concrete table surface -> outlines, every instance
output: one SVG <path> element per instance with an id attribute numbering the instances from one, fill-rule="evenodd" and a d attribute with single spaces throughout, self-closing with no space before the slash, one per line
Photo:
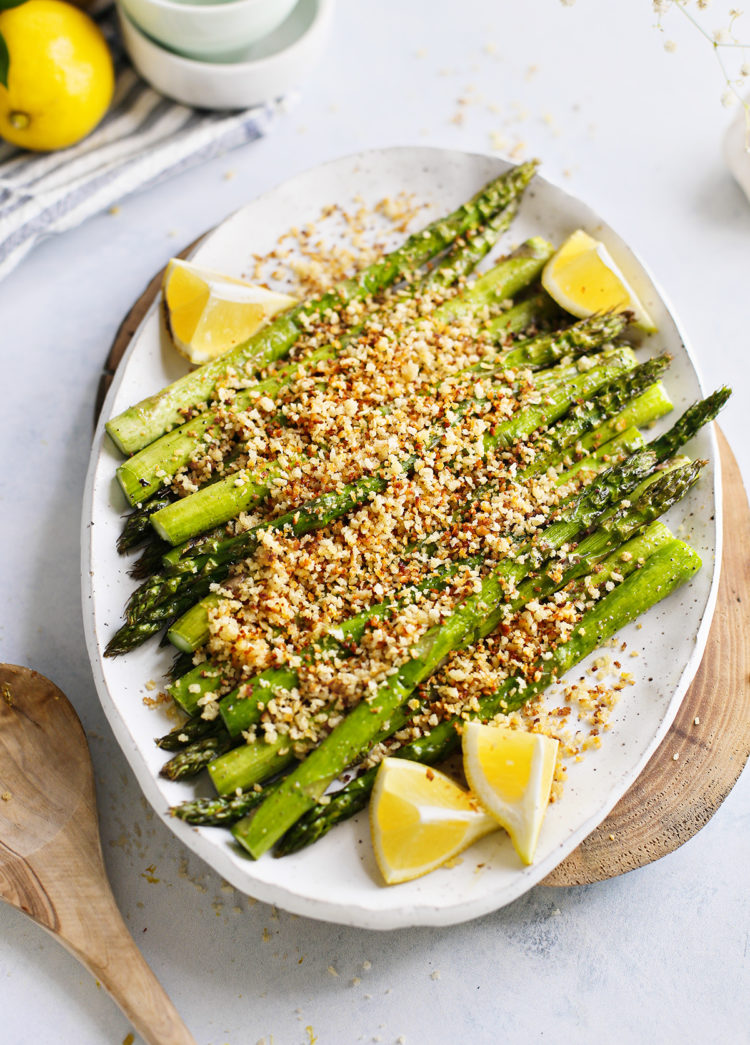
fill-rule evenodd
<path id="1" fill-rule="evenodd" d="M 747 319 L 750 206 L 724 167 L 719 146 L 729 115 L 719 103 L 724 87 L 709 44 L 675 11 L 660 34 L 649 4 L 579 0 L 573 7 L 551 0 L 526 2 L 340 2 L 326 59 L 269 137 L 123 202 L 120 208 L 39 247 L 0 287 L 4 395 L 0 414 L 2 591 L 1 660 L 28 665 L 50 676 L 73 699 L 86 728 L 95 764 L 105 857 L 117 900 L 137 942 L 201 1045 L 342 1045 L 363 1042 L 451 1045 L 456 1042 L 697 1043 L 750 1041 L 750 776 L 746 772 L 709 826 L 675 853 L 625 877 L 585 888 L 537 888 L 504 910 L 462 926 L 380 934 L 309 921 L 243 898 L 179 845 L 147 808 L 99 707 L 84 647 L 79 590 L 79 515 L 91 437 L 92 406 L 103 360 L 119 322 L 152 274 L 176 251 L 241 204 L 296 172 L 343 153 L 393 144 L 429 144 L 543 159 L 543 173 L 595 207 L 639 250 L 668 293 L 692 340 L 708 388 L 727 381 L 736 392 L 721 421 L 749 483 L 750 340 Z M 11 1045 L 121 1045 L 131 1031 L 119 1010 L 67 953 L 22 915 L 0 908 L 0 1040 Z"/>

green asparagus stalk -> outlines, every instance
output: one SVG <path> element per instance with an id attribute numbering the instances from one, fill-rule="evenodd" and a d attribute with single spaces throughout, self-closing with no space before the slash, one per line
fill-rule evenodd
<path id="1" fill-rule="evenodd" d="M 670 410 L 672 405 L 661 383 L 655 380 L 668 364 L 668 357 L 661 356 L 642 364 L 580 406 L 576 404 L 565 418 L 549 429 L 544 438 L 545 451 L 538 452 L 533 462 L 521 472 L 519 479 L 527 479 L 552 467 L 559 467 L 568 447 L 575 442 L 583 454 L 617 438 L 617 433 L 652 423 Z M 219 601 L 218 595 L 210 595 L 187 611 L 169 630 L 170 640 L 181 650 L 193 652 L 207 640 L 208 613 Z M 191 714 L 194 709 L 185 705 L 179 693 L 173 693 L 174 699 Z M 585 458 L 578 463 L 581 468 L 587 467 Z M 566 482 L 571 470 L 560 478 Z M 598 420 L 602 421 L 597 428 L 590 427 Z"/>
<path id="2" fill-rule="evenodd" d="M 667 356 L 648 361 L 625 376 L 624 384 L 617 380 L 598 394 L 588 399 L 583 406 L 575 406 L 568 416 L 548 430 L 548 436 L 545 441 L 546 452 L 537 454 L 536 460 L 521 473 L 520 478 L 526 478 L 559 463 L 561 454 L 569 443 L 580 436 L 579 445 L 584 450 L 589 450 L 601 440 L 610 438 L 626 424 L 644 425 L 651 422 L 672 408 L 661 383 L 653 384 L 612 419 L 606 421 L 596 429 L 585 430 L 598 419 L 606 416 L 627 400 L 628 392 L 636 392 L 661 372 L 667 364 Z M 196 587 L 194 597 L 180 600 L 174 614 L 190 606 L 204 593 Z M 129 648 L 128 641 L 137 643 L 141 638 L 141 628 L 136 624 L 133 628 L 136 637 L 129 639 L 126 631 L 124 649 Z M 183 702 L 185 694 L 175 694 L 175 698 L 190 714 L 195 708 Z M 159 629 L 147 624 L 144 637 Z M 207 592 L 211 582 L 206 582 L 204 587 Z"/>
<path id="3" fill-rule="evenodd" d="M 327 635 L 316 641 L 303 652 L 303 656 L 314 657 L 329 651 L 341 656 L 348 656 L 360 642 L 366 628 L 376 620 L 383 620 L 425 593 L 444 590 L 460 570 L 482 565 L 485 557 L 480 553 L 465 559 L 447 562 L 421 581 L 403 588 L 380 603 L 373 605 L 340 624 Z M 258 685 L 249 691 L 246 684 L 232 691 L 220 700 L 219 707 L 225 725 L 232 736 L 239 736 L 259 720 L 263 707 L 270 699 L 299 686 L 299 677 L 295 671 L 269 668 L 258 677 Z M 603 471 L 644 444 L 638 429 L 631 429 L 576 465 L 557 479 L 560 486 L 583 467 L 594 473 Z M 428 550 L 433 537 L 413 550 L 418 553 Z M 185 617 L 190 618 L 197 607 Z"/>
<path id="4" fill-rule="evenodd" d="M 194 652 L 208 641 L 210 616 L 212 612 L 222 600 L 222 596 L 217 593 L 212 593 L 199 601 L 184 614 L 168 629 L 167 636 L 172 645 L 185 652 Z"/>
<path id="5" fill-rule="evenodd" d="M 533 327 L 538 329 L 552 324 L 554 320 L 562 321 L 562 313 L 554 301 L 543 291 L 536 291 L 519 300 L 488 323 L 483 332 L 490 340 L 498 342 L 509 336 L 518 336 Z"/>
<path id="6" fill-rule="evenodd" d="M 624 462 L 595 480 L 557 520 L 549 525 L 512 560 L 505 560 L 484 579 L 479 589 L 438 625 L 430 629 L 413 645 L 409 658 L 365 701 L 360 703 L 280 786 L 260 808 L 251 822 L 241 821 L 234 829 L 235 836 L 255 859 L 271 848 L 284 832 L 312 806 L 344 768 L 356 760 L 420 684 L 427 679 L 450 651 L 472 644 L 480 636 L 491 634 L 507 610 L 523 605 L 522 595 L 506 598 L 509 584 L 518 585 L 557 549 L 574 540 L 619 498 L 625 497 L 653 470 L 659 459 L 656 452 L 645 449 L 636 452 Z M 670 441 L 662 437 L 661 450 Z M 678 430 L 684 435 L 684 425 Z"/>
<path id="7" fill-rule="evenodd" d="M 540 680 L 521 689 L 516 678 L 508 679 L 494 695 L 480 700 L 478 712 L 469 712 L 470 716 L 486 721 L 498 714 L 516 709 L 526 701 L 536 696 L 629 623 L 663 599 L 697 572 L 701 564 L 695 552 L 682 542 L 675 539 L 657 522 L 651 529 L 616 553 L 614 559 L 624 580 L 587 610 L 567 641 L 555 648 L 551 659 L 539 662 L 537 666 L 542 672 Z M 294 853 L 320 839 L 333 827 L 354 815 L 367 805 L 378 768 L 371 768 L 333 794 L 328 803 L 315 805 L 284 835 L 275 851 L 280 856 Z M 396 750 L 394 756 L 434 765 L 444 761 L 460 743 L 460 721 L 449 720 L 415 741 Z M 655 535 L 660 535 L 660 546 L 647 556 L 637 545 Z M 600 589 L 602 574 L 591 577 L 591 584 Z M 233 814 L 227 808 L 223 823 L 229 822 Z M 221 815 L 219 809 L 214 808 L 213 815 Z"/>
<path id="8" fill-rule="evenodd" d="M 158 572 L 163 563 L 164 556 L 170 548 L 168 544 L 157 537 L 152 536 L 145 545 L 137 559 L 132 564 L 128 570 L 128 575 L 136 580 L 144 580 Z"/>
<path id="9" fill-rule="evenodd" d="M 267 701 L 283 692 L 288 692 L 299 684 L 298 674 L 291 669 L 268 669 L 254 680 L 230 693 L 220 701 L 219 706 L 224 723 L 231 736 L 236 737 L 257 722 Z M 391 598 L 342 623 L 333 634 L 314 643 L 309 652 L 331 649 L 346 655 L 360 641 L 365 627 L 375 619 L 381 619 L 408 600 L 427 590 L 438 590 L 445 587 L 451 577 L 462 567 L 480 563 L 481 555 L 471 559 L 448 565 L 416 585 L 411 586 L 399 593 L 397 598 Z M 261 780 L 267 774 L 255 775 L 259 770 L 258 751 L 254 757 L 246 747 L 220 757 L 208 768 L 216 774 L 215 782 L 218 791 L 233 790 L 241 785 L 244 774 Z M 199 698 L 218 687 L 222 673 L 219 667 L 209 671 L 205 665 L 201 665 L 172 687 L 172 694 L 183 709 L 194 715 L 199 711 Z M 606 462 L 615 461 L 616 455 L 643 443 L 637 429 L 631 429 L 573 467 L 567 475 L 583 467 L 604 467 Z M 178 727 L 158 742 L 161 746 L 176 750 L 209 730 L 199 717 L 190 720 L 184 727 Z M 262 755 L 273 769 L 276 754 L 284 749 L 285 743 L 282 737 L 277 745 L 261 745 Z M 228 781 L 226 788 L 219 782 L 222 777 Z M 564 475 L 559 481 L 567 481 Z"/>
<path id="10" fill-rule="evenodd" d="M 169 545 L 156 536 L 148 520 L 149 515 L 172 501 L 172 496 L 153 497 L 141 509 L 137 509 L 128 516 L 117 549 L 124 551 L 148 540 L 145 551 L 128 573 L 136 579 L 145 579 L 158 569 L 157 556 L 164 555 L 166 565 Z M 190 459 L 202 437 L 196 434 L 189 421 L 180 428 L 162 437 L 143 451 L 155 450 L 152 468 L 138 475 L 138 481 L 162 482 L 161 471 L 170 478 Z M 504 336 L 522 334 L 530 328 L 540 326 L 556 313 L 557 307 L 546 294 L 537 293 L 513 305 L 492 323 L 494 339 Z M 175 444 L 164 444 L 160 450 L 156 450 L 158 445 L 175 435 Z M 211 419 L 205 422 L 207 429 L 216 417 L 216 411 L 209 411 Z M 177 560 L 185 547 L 180 545 L 175 551 Z M 139 454 L 124 463 L 132 465 Z M 212 531 L 207 535 L 213 539 L 218 535 Z M 203 423 L 204 415 L 195 420 Z M 194 434 L 186 434 L 188 429 Z M 144 497 L 148 495 L 144 489 Z"/>
<path id="11" fill-rule="evenodd" d="M 460 236 L 477 227 L 522 194 L 536 170 L 536 161 L 514 168 L 488 184 L 469 201 L 450 214 L 409 237 L 402 246 L 350 278 L 341 282 L 331 291 L 294 307 L 223 357 L 194 371 L 107 422 L 107 431 L 122 453 L 132 453 L 151 443 L 171 426 L 183 423 L 181 411 L 209 400 L 215 391 L 217 380 L 230 368 L 250 373 L 255 372 L 287 354 L 304 330 L 303 322 L 354 300 L 361 300 L 388 287 L 438 254 Z"/>
<path id="12" fill-rule="evenodd" d="M 175 727 L 166 734 L 156 740 L 157 746 L 166 751 L 179 751 L 187 747 L 195 741 L 201 739 L 209 734 L 216 733 L 219 727 L 215 722 L 209 721 L 197 716 Z"/>
<path id="13" fill-rule="evenodd" d="M 189 462 L 203 443 L 215 432 L 222 408 L 211 408 L 162 436 L 122 463 L 117 470 L 117 477 L 123 491 L 131 504 L 143 503 L 171 479 L 179 469 Z M 432 271 L 412 281 L 399 297 L 410 297 L 450 288 L 456 281 L 470 273 L 509 226 L 519 206 L 515 199 L 468 240 L 460 239 Z M 337 355 L 349 344 L 357 339 L 366 325 L 366 320 L 335 344 L 324 346 L 280 367 L 269 377 L 242 389 L 236 396 L 232 409 L 239 412 L 252 406 L 260 396 L 276 398 L 284 387 L 288 386 L 302 370 Z M 519 253 L 517 268 L 537 274 L 551 250 L 540 240 L 532 243 Z M 387 305 L 375 312 L 371 319 L 386 315 L 391 306 Z"/>
<path id="14" fill-rule="evenodd" d="M 358 705 L 316 750 L 289 776 L 260 808 L 251 822 L 243 821 L 235 827 L 235 837 L 256 858 L 271 847 L 278 839 L 320 796 L 345 766 L 354 761 L 408 698 L 414 688 L 427 678 L 448 652 L 475 641 L 477 636 L 491 633 L 502 615 L 504 598 L 502 580 L 511 577 L 517 585 L 523 574 L 514 576 L 506 563 L 502 563 L 482 584 L 478 593 L 468 599 L 440 625 L 427 631 L 412 649 L 412 657 L 365 702 Z M 620 496 L 627 495 L 658 461 L 668 456 L 716 414 L 728 397 L 729 390 L 723 389 L 690 408 L 670 431 L 592 484 L 558 521 L 548 525 L 523 558 L 533 563 L 576 537 L 570 526 L 585 530 L 602 511 L 612 503 L 614 490 L 620 485 Z"/>
<path id="15" fill-rule="evenodd" d="M 483 582 L 480 589 L 439 625 L 429 630 L 413 647 L 412 656 L 365 701 L 356 706 L 322 743 L 291 773 L 259 808 L 252 820 L 241 820 L 233 829 L 234 836 L 255 859 L 273 846 L 296 821 L 315 804 L 344 768 L 360 759 L 380 732 L 390 727 L 392 719 L 418 685 L 428 678 L 449 652 L 469 645 L 491 633 L 503 617 L 505 607 L 517 609 L 534 596 L 534 582 L 521 583 L 515 596 L 506 599 L 504 581 L 511 578 L 518 585 L 523 573 L 506 568 L 496 568 Z M 572 513 L 577 519 L 570 519 L 567 529 L 570 536 L 572 527 L 581 522 L 600 505 L 608 483 L 600 483 L 597 488 L 602 497 L 584 496 L 586 511 Z M 566 542 L 562 521 L 545 529 L 541 543 L 549 552 Z M 611 478 L 623 481 L 625 494 L 637 460 L 645 462 L 646 452 L 640 451 L 612 473 Z"/>
<path id="16" fill-rule="evenodd" d="M 523 605 L 531 598 L 540 598 L 567 584 L 582 572 L 588 572 L 617 546 L 628 540 L 644 529 L 648 524 L 679 501 L 696 481 L 701 467 L 689 463 L 665 473 L 654 473 L 646 480 L 640 493 L 634 492 L 635 501 L 615 511 L 601 513 L 596 530 L 583 538 L 570 558 L 562 577 L 558 570 L 530 578 L 519 584 L 511 604 Z M 270 744 L 262 740 L 232 750 L 219 757 L 208 766 L 216 790 L 222 794 L 257 782 L 287 766 L 293 757 L 288 738 L 280 737 L 278 741 Z M 400 729 L 408 721 L 409 713 L 401 708 L 391 712 L 385 736 Z M 479 637 L 485 637 L 492 629 L 493 617 L 480 627 Z M 506 575 L 512 572 L 506 568 L 502 572 Z"/>
<path id="17" fill-rule="evenodd" d="M 608 394 L 601 393 L 588 401 L 587 410 L 577 409 L 575 419 L 564 426 L 551 444 L 560 448 L 582 437 L 585 450 L 594 445 L 586 442 L 586 433 L 599 421 L 611 416 L 630 398 L 634 400 L 638 392 L 648 387 L 668 365 L 669 357 L 664 355 L 651 360 L 632 371 L 632 379 L 627 375 L 617 382 L 617 386 Z M 533 339 L 519 344 L 515 350 L 514 365 L 540 364 L 544 353 L 548 362 L 565 353 L 567 346 L 577 346 L 571 352 L 590 350 L 594 339 L 614 334 L 622 321 L 619 317 L 602 320 L 597 318 L 563 332 L 551 345 L 546 338 Z M 659 384 L 640 400 L 634 401 L 629 414 L 614 420 L 610 426 L 599 433 L 599 441 L 606 441 L 623 428 L 650 423 L 672 407 L 663 385 Z M 220 527 L 190 539 L 168 551 L 161 560 L 168 573 L 182 572 L 181 561 L 205 554 L 211 555 L 227 536 Z M 480 364 L 470 368 L 476 372 L 491 373 L 499 364 Z M 550 375 L 562 377 L 565 371 L 549 371 Z M 546 372 L 539 377 L 540 384 L 548 378 Z M 569 369 L 572 376 L 576 370 Z"/>
<path id="18" fill-rule="evenodd" d="M 244 511 L 251 510 L 265 499 L 275 478 L 282 474 L 280 468 L 272 463 L 263 471 L 251 473 L 247 471 L 234 472 L 186 497 L 175 501 L 150 516 L 151 523 L 159 536 L 174 546 L 209 528 L 221 525 Z M 447 322 L 457 316 L 473 314 L 494 301 L 503 301 L 538 277 L 542 267 L 553 251 L 550 244 L 538 239 L 529 242 L 478 280 L 474 286 L 436 309 L 428 319 L 416 321 L 417 326 L 425 322 Z M 588 321 L 579 338 L 571 336 L 557 352 L 555 342 L 544 339 L 543 346 L 533 345 L 511 349 L 502 360 L 504 366 L 526 365 L 526 358 L 544 358 L 548 365 L 567 354 L 586 351 L 611 339 L 624 329 L 625 323 L 620 316 Z M 337 349 L 320 350 L 327 356 L 336 355 Z M 127 462 L 120 470 L 134 467 Z"/>
<path id="19" fill-rule="evenodd" d="M 117 541 L 117 550 L 122 554 L 148 540 L 152 538 L 154 532 L 150 522 L 150 515 L 169 504 L 173 499 L 172 494 L 165 494 L 158 497 L 151 498 L 148 505 L 144 505 L 140 510 L 130 513 L 127 517 L 120 535 Z"/>
<path id="20" fill-rule="evenodd" d="M 283 837 L 277 850 L 279 856 L 295 851 L 316 840 L 338 823 L 352 816 L 366 805 L 378 769 L 374 767 L 358 776 L 326 799 L 326 803 L 314 806 Z M 566 590 L 571 601 L 591 599 L 587 588 L 603 592 L 606 584 L 616 572 L 624 579 L 658 549 L 673 541 L 674 537 L 663 523 L 654 522 L 642 533 L 610 554 L 585 584 L 580 581 L 571 582 Z M 182 817 L 193 823 L 217 824 L 234 822 L 254 809 L 271 791 L 256 782 L 251 789 L 208 799 L 186 802 L 171 811 L 173 815 Z M 452 748 L 459 736 L 461 719 L 457 716 L 449 720 L 450 730 L 445 724 L 426 733 L 418 741 L 390 749 L 389 754 L 420 761 L 429 754 L 431 765 L 450 755 Z M 399 730 L 397 723 L 393 730 L 385 731 L 375 739 L 376 744 Z M 276 767 L 290 765 L 292 760 L 286 757 L 277 759 Z M 491 698 L 481 705 L 486 708 L 495 707 L 495 699 Z M 534 666 L 539 669 L 543 663 L 540 657 Z M 254 778 L 259 781 L 265 779 L 259 772 Z M 249 803 L 246 809 L 243 803 L 245 796 Z M 420 706 L 428 704 L 431 694 Z"/>
<path id="21" fill-rule="evenodd" d="M 171 780 L 185 779 L 196 775 L 209 764 L 211 760 L 228 750 L 233 745 L 233 740 L 225 731 L 221 730 L 192 742 L 181 750 L 161 767 L 160 774 Z"/>
<path id="22" fill-rule="evenodd" d="M 539 329 L 545 326 L 560 325 L 564 320 L 564 315 L 559 307 L 543 290 L 532 290 L 526 296 L 515 302 L 513 306 L 502 312 L 487 324 L 483 332 L 490 340 L 500 341 L 507 336 L 517 336 L 532 327 Z"/>
<path id="23" fill-rule="evenodd" d="M 366 805 L 374 782 L 377 767 L 373 767 L 346 784 L 327 799 L 326 804 L 318 804 L 308 811 L 285 835 L 277 848 L 278 856 L 294 852 L 317 840 L 338 823 L 356 814 Z M 590 598 L 587 588 L 603 592 L 606 584 L 616 572 L 624 579 L 659 549 L 675 541 L 674 537 L 662 523 L 654 522 L 644 532 L 609 555 L 586 583 L 574 582 L 566 589 L 571 601 Z M 235 822 L 255 809 L 270 793 L 270 788 L 256 783 L 253 788 L 240 792 L 185 802 L 171 810 L 172 814 L 195 824 L 226 824 Z M 460 737 L 461 718 L 455 717 L 421 737 L 418 741 L 392 749 L 389 753 L 395 756 L 435 764 L 447 758 Z M 484 699 L 480 710 L 472 717 L 489 718 L 497 712 L 497 695 Z M 275 762 L 276 769 L 293 761 L 286 757 Z M 540 658 L 534 667 L 542 669 L 545 662 Z M 375 742 L 388 738 L 382 734 Z M 255 779 L 263 780 L 259 772 Z M 534 690 L 528 696 L 536 695 Z"/>
<path id="24" fill-rule="evenodd" d="M 190 556 L 171 563 L 174 575 L 199 574 L 209 560 L 219 566 L 245 557 L 253 552 L 257 543 L 257 533 L 263 529 L 277 529 L 288 527 L 296 537 L 329 524 L 387 488 L 389 480 L 377 473 L 346 485 L 340 492 L 322 495 L 309 503 L 234 537 L 214 539 L 189 550 Z M 630 348 L 622 347 L 591 357 L 592 367 L 582 373 L 572 364 L 560 364 L 548 371 L 545 402 L 537 406 L 526 407 L 496 427 L 495 434 L 484 439 L 487 453 L 498 446 L 506 446 L 527 437 L 538 428 L 558 420 L 575 401 L 586 398 L 633 367 L 635 360 Z M 150 586 L 145 585 L 143 603 L 138 593 L 130 605 L 134 613 L 152 602 Z M 468 399 L 452 408 L 456 417 L 464 416 L 474 405 L 474 399 Z M 443 428 L 436 425 L 432 431 L 427 446 L 434 446 L 443 435 Z M 418 457 L 413 453 L 402 462 L 402 472 L 409 473 Z M 155 579 L 154 585 L 172 593 L 172 586 L 167 579 Z"/>
<path id="25" fill-rule="evenodd" d="M 210 615 L 223 598 L 217 593 L 212 593 L 193 606 L 170 627 L 167 634 L 168 639 L 175 647 L 184 652 L 194 652 L 208 641 Z M 556 481 L 558 486 L 565 484 L 582 472 L 596 473 L 624 458 L 628 454 L 643 444 L 643 439 L 637 428 L 633 426 L 616 436 L 603 446 L 598 447 L 591 455 L 582 458 L 561 474 Z M 476 496 L 485 496 L 488 490 L 483 488 L 476 492 Z M 379 613 L 379 607 L 375 606 L 366 613 Z M 542 469 L 541 462 L 534 470 L 535 475 Z M 419 544 L 414 550 L 418 552 L 423 548 Z M 242 724 L 239 729 L 246 729 L 248 725 Z"/>
<path id="26" fill-rule="evenodd" d="M 199 709 L 199 699 L 210 692 L 215 692 L 221 688 L 225 675 L 225 670 L 219 665 L 205 662 L 190 668 L 187 672 L 176 678 L 168 688 L 168 694 L 181 709 L 191 716 L 195 715 Z"/>
<path id="27" fill-rule="evenodd" d="M 169 679 L 170 685 L 174 683 L 192 669 L 194 664 L 194 658 L 192 654 L 178 652 L 173 658 L 172 662 L 166 673 L 165 677 Z"/>
<path id="28" fill-rule="evenodd" d="M 580 442 L 582 451 L 587 452 L 629 427 L 640 427 L 653 422 L 673 408 L 663 384 L 655 382 L 668 366 L 671 357 L 663 355 L 654 358 L 617 377 L 598 392 L 586 398 L 583 403 L 574 402 L 565 417 L 543 433 L 541 441 L 546 449 L 538 452 L 533 463 L 520 474 L 522 479 L 559 464 L 565 449 Z M 167 572 L 180 572 L 180 560 L 204 554 L 212 555 L 225 537 L 224 531 L 204 535 L 173 549 L 162 558 Z"/>
<path id="29" fill-rule="evenodd" d="M 573 447 L 580 445 L 586 451 L 611 439 L 618 433 L 632 426 L 639 427 L 650 424 L 672 410 L 673 406 L 663 385 L 657 379 L 669 365 L 670 357 L 663 355 L 649 360 L 615 379 L 593 395 L 573 404 L 564 417 L 554 425 L 539 432 L 539 449 L 532 465 L 521 472 L 520 479 L 535 473 L 538 461 L 555 463 Z"/>
<path id="30" fill-rule="evenodd" d="M 141 579 L 154 572 L 152 566 L 159 551 L 167 551 L 168 546 L 156 536 L 149 521 L 149 516 L 175 499 L 169 493 L 155 497 L 154 492 L 192 458 L 205 436 L 217 419 L 217 410 L 210 410 L 193 420 L 166 434 L 120 466 L 130 485 L 133 480 L 142 488 L 141 499 L 148 502 L 128 515 L 121 537 L 118 541 L 118 550 L 124 552 L 148 540 L 143 566 L 136 564 L 130 571 L 131 576 Z M 508 335 L 520 335 L 530 328 L 542 325 L 559 311 L 552 299 L 542 292 L 533 294 L 509 308 L 490 324 L 492 340 L 496 340 Z M 276 379 L 255 386 L 248 400 L 259 394 L 277 393 Z M 240 411 L 245 405 L 244 391 L 238 395 L 234 408 Z"/>
<path id="31" fill-rule="evenodd" d="M 345 655 L 358 643 L 367 624 L 382 618 L 421 592 L 444 587 L 457 570 L 480 560 L 479 556 L 467 561 L 450 564 L 419 583 L 402 590 L 398 594 L 344 622 L 330 635 L 313 644 L 310 652 L 329 648 Z M 259 704 L 299 684 L 297 673 L 289 669 L 267 669 L 259 679 L 257 687 L 248 696 L 246 686 L 234 690 L 220 701 L 219 706 L 226 728 L 234 738 L 252 726 L 261 712 Z M 221 687 L 224 672 L 220 666 L 211 666 L 204 663 L 192 669 L 170 687 L 172 698 L 190 715 L 198 715 L 200 697 Z M 580 470 L 598 471 L 621 459 L 644 442 L 637 429 L 631 428 L 598 449 L 588 458 L 584 458 L 558 477 L 558 485 L 567 482 Z M 184 643 L 200 644 L 198 637 L 191 637 L 191 628 L 200 629 L 202 639 L 208 628 L 208 612 L 219 600 L 219 595 L 210 595 L 183 617 Z M 163 747 L 176 750 L 209 730 L 209 724 L 197 716 L 156 742 Z"/>
<path id="32" fill-rule="evenodd" d="M 127 622 L 113 637 L 106 651 L 106 655 L 115 655 L 131 649 L 183 613 L 208 593 L 212 583 L 223 580 L 227 575 L 230 563 L 252 554 L 257 544 L 259 528 L 288 528 L 291 533 L 300 535 L 327 525 L 385 489 L 390 480 L 376 473 L 347 484 L 341 491 L 324 495 L 295 510 L 234 537 L 216 543 L 211 555 L 204 555 L 180 563 L 182 573 L 169 577 L 158 577 L 141 586 L 134 594 L 127 609 Z M 634 365 L 634 358 L 630 349 L 620 348 L 591 359 L 591 368 L 550 387 L 543 403 L 523 409 L 496 427 L 493 437 L 484 436 L 487 451 L 498 445 L 508 445 L 527 436 L 541 426 L 552 423 L 562 416 L 574 400 L 585 398 Z M 415 466 L 416 454 L 402 461 L 402 469 L 408 473 Z M 441 438 L 438 430 L 433 438 Z"/>
<path id="33" fill-rule="evenodd" d="M 267 797 L 268 789 L 257 788 L 258 790 L 250 790 L 237 795 L 203 798 L 186 801 L 170 809 L 171 815 L 197 826 L 220 826 L 233 823 L 247 815 Z"/>

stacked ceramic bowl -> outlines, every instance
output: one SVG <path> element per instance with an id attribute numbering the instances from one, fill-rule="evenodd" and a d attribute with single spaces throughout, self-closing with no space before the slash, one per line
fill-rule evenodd
<path id="1" fill-rule="evenodd" d="M 208 109 L 237 109 L 274 99 L 303 80 L 320 57 L 330 25 L 334 0 L 118 0 L 118 11 L 124 43 L 138 72 L 163 94 L 185 104 Z"/>

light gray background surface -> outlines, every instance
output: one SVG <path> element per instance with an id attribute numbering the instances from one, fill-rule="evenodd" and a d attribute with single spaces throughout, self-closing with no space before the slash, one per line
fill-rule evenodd
<path id="1" fill-rule="evenodd" d="M 239 205 L 296 172 L 345 152 L 395 144 L 429 144 L 543 158 L 545 175 L 591 204 L 633 244 L 656 274 L 691 337 L 707 386 L 728 382 L 737 390 L 721 423 L 750 482 L 748 285 L 750 206 L 722 165 L 720 142 L 730 115 L 721 107 L 722 80 L 708 43 L 674 12 L 660 35 L 648 3 L 608 0 L 505 2 L 343 1 L 324 64 L 305 86 L 301 101 L 268 138 L 122 203 L 121 208 L 38 248 L 0 287 L 4 389 L 0 428 L 3 463 L 0 484 L 1 660 L 29 665 L 53 678 L 73 700 L 86 727 L 95 764 L 105 855 L 116 898 L 138 943 L 201 1045 L 343 1045 L 360 1042 L 448 1045 L 457 1042 L 745 1043 L 750 1041 L 750 778 L 747 771 L 710 825 L 674 854 L 615 881 L 579 889 L 538 888 L 501 912 L 462 926 L 378 934 L 308 921 L 243 898 L 183 849 L 149 812 L 98 706 L 84 646 L 79 593 L 79 516 L 98 375 L 117 326 L 152 274 L 175 252 Z M 121 1043 L 130 1027 L 100 987 L 51 939 L 16 912 L 0 910 L 0 1041 L 13 1045 Z"/>

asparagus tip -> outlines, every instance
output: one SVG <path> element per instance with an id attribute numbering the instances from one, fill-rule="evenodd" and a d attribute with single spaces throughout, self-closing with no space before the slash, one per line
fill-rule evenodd
<path id="1" fill-rule="evenodd" d="M 128 651 L 126 646 L 122 644 L 120 632 L 124 629 L 120 629 L 110 640 L 106 647 L 105 646 L 104 656 L 110 658 L 120 655 Z"/>

